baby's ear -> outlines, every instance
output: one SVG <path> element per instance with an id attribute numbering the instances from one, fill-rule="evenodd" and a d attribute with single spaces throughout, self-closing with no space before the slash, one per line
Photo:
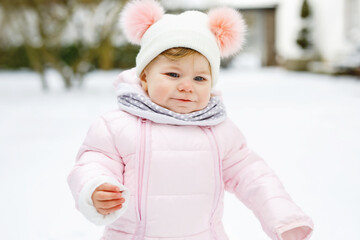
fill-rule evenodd
<path id="1" fill-rule="evenodd" d="M 147 29 L 161 18 L 164 14 L 164 10 L 162 6 L 157 2 L 153 0 L 135 0 L 127 4 L 121 14 L 120 21 L 124 33 L 127 38 L 131 43 L 139 45 L 143 36 Z"/>
<path id="2" fill-rule="evenodd" d="M 144 70 L 140 75 L 140 83 L 142 88 L 146 93 L 148 89 L 147 83 L 146 74 Z"/>
<path id="3" fill-rule="evenodd" d="M 247 27 L 243 18 L 241 14 L 237 11 L 231 8 L 217 8 L 210 10 L 208 14 L 210 27 L 211 32 L 215 35 L 220 51 L 222 57 L 227 57 L 235 54 L 240 51 L 245 41 L 245 35 Z"/>

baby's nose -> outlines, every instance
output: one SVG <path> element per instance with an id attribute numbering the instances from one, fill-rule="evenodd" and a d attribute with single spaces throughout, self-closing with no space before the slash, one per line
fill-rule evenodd
<path id="1" fill-rule="evenodd" d="M 185 79 L 179 83 L 178 88 L 179 91 L 192 92 L 193 90 L 193 86 L 192 79 Z"/>

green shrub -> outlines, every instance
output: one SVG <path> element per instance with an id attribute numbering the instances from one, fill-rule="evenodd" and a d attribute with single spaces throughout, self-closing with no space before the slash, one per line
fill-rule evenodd
<path id="1" fill-rule="evenodd" d="M 22 47 L 16 47 L 6 48 L 0 49 L 0 68 L 7 69 L 9 69 L 31 68 L 30 66 L 30 62 L 27 55 L 26 50 L 24 46 L 20 46 Z"/>

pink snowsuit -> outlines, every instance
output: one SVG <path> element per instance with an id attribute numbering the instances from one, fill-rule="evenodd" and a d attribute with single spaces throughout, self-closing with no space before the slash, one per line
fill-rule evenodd
<path id="1" fill-rule="evenodd" d="M 105 114 L 92 125 L 79 152 L 76 164 L 67 178 L 78 208 L 88 219 L 96 224 L 107 225 L 103 236 L 104 240 L 227 240 L 222 223 L 224 190 L 232 192 L 248 207 L 252 210 L 261 223 L 264 230 L 271 239 L 280 240 L 282 232 L 298 228 L 299 239 L 309 239 L 313 226 L 312 222 L 291 199 L 274 173 L 261 158 L 247 147 L 244 137 L 235 125 L 227 118 L 220 123 L 211 126 L 187 125 L 179 125 L 160 123 L 120 110 L 116 110 Z M 98 213 L 92 204 L 91 195 L 95 188 L 106 182 L 119 186 L 124 192 L 125 202 L 122 209 L 105 216 Z M 135 84 L 139 84 L 132 70 L 121 73 L 119 82 Z"/>

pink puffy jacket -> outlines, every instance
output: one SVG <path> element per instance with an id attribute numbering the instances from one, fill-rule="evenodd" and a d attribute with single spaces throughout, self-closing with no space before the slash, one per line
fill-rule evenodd
<path id="1" fill-rule="evenodd" d="M 232 192 L 248 207 L 252 210 L 261 223 L 264 230 L 270 238 L 275 240 L 286 239 L 282 234 L 292 229 L 292 239 L 309 239 L 313 227 L 311 219 L 300 210 L 293 202 L 274 173 L 261 158 L 248 148 L 243 136 L 235 125 L 228 119 L 214 126 L 181 126 L 157 123 L 133 115 L 121 110 L 106 113 L 92 125 L 78 155 L 76 164 L 68 177 L 68 181 L 79 210 L 93 223 L 106 225 L 103 240 L 228 240 L 222 225 L 223 203 L 224 190 Z M 122 209 L 105 216 L 98 213 L 92 204 L 91 195 L 95 188 L 106 182 L 116 185 L 123 191 L 126 200 Z"/>

